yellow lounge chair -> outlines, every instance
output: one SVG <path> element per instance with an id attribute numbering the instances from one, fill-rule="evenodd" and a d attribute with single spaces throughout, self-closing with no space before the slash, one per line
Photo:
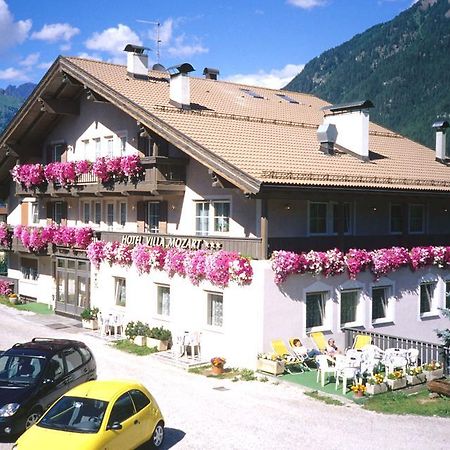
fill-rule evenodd
<path id="1" fill-rule="evenodd" d="M 313 340 L 316 344 L 319 351 L 325 354 L 327 346 L 327 341 L 323 333 L 321 332 L 313 332 L 309 334 Z"/>
<path id="2" fill-rule="evenodd" d="M 293 338 L 289 338 L 289 346 L 292 354 L 299 358 L 302 361 L 304 369 L 310 371 L 311 369 L 309 365 L 308 366 L 308 361 L 309 361 L 315 366 L 314 358 L 310 357 L 308 354 L 308 350 L 309 350 L 302 342 L 299 338 L 295 337 Z M 297 340 L 300 342 L 300 346 L 295 346 L 294 341 L 298 341 Z"/>
<path id="3" fill-rule="evenodd" d="M 289 367 L 296 367 L 302 371 L 305 370 L 305 363 L 301 359 L 296 356 L 293 356 L 282 339 L 272 340 L 271 345 L 274 352 L 277 356 L 283 359 L 285 363 L 285 367 L 287 372 L 292 373 Z"/>
<path id="4" fill-rule="evenodd" d="M 363 347 L 372 343 L 372 337 L 368 335 L 362 335 L 358 334 L 357 336 L 356 334 L 353 344 L 352 349 L 358 350 L 362 350 Z"/>

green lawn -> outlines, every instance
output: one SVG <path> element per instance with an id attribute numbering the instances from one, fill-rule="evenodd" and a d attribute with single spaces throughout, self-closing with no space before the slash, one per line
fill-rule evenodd
<path id="1" fill-rule="evenodd" d="M 157 348 L 155 347 L 150 348 L 146 346 L 139 346 L 127 339 L 123 339 L 112 343 L 113 346 L 120 350 L 140 356 L 145 356 L 157 352 Z"/>
<path id="2" fill-rule="evenodd" d="M 54 314 L 54 312 L 47 304 L 31 302 L 23 304 L 18 305 L 12 304 L 9 300 L 2 296 L 0 298 L 0 304 L 20 310 L 31 311 L 38 314 Z"/>

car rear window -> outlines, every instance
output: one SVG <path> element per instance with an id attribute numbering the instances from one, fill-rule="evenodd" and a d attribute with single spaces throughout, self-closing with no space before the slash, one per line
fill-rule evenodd
<path id="1" fill-rule="evenodd" d="M 70 349 L 69 349 L 64 352 L 64 356 L 66 360 L 67 368 L 67 372 L 71 372 L 79 367 L 83 364 L 83 359 L 81 353 L 76 349 L 72 348 Z"/>
<path id="2" fill-rule="evenodd" d="M 150 401 L 145 394 L 138 390 L 132 390 L 131 389 L 130 394 L 132 398 L 137 412 L 141 410 L 150 403 Z"/>
<path id="3" fill-rule="evenodd" d="M 87 348 L 83 347 L 79 347 L 78 349 L 80 352 L 84 361 L 85 362 L 89 361 L 92 357 L 91 353 L 90 352 Z"/>

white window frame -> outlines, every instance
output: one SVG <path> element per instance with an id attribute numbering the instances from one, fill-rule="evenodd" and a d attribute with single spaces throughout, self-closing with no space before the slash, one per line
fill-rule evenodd
<path id="1" fill-rule="evenodd" d="M 126 307 L 127 301 L 127 287 L 126 278 L 122 277 L 113 277 L 114 283 L 114 305 L 117 307 Z M 119 301 L 121 295 L 118 290 L 122 288 L 122 285 L 121 287 L 122 282 L 123 282 L 125 290 L 125 301 Z"/>
<path id="2" fill-rule="evenodd" d="M 92 210 L 91 206 L 91 202 L 87 201 L 83 201 L 82 203 L 81 201 L 81 213 L 80 215 L 82 219 L 82 223 L 88 225 L 91 223 L 91 210 Z M 88 213 L 88 217 L 86 217 L 86 205 L 89 210 Z"/>
<path id="3" fill-rule="evenodd" d="M 170 285 L 160 284 L 156 284 L 156 315 L 160 317 L 168 319 L 171 315 L 171 290 Z M 163 289 L 168 291 L 168 300 L 165 308 L 164 301 L 161 295 Z"/>
<path id="4" fill-rule="evenodd" d="M 389 234 L 394 235 L 399 235 L 403 233 L 403 219 L 404 221 L 402 206 L 400 203 L 391 202 L 390 204 L 389 202 Z M 395 206 L 400 206 L 400 210 L 402 214 L 401 220 L 402 224 L 401 230 L 397 231 L 392 231 L 392 208 L 395 204 Z"/>
<path id="5" fill-rule="evenodd" d="M 426 209 L 424 204 L 411 204 L 409 205 L 408 206 L 408 230 L 409 234 L 423 234 L 425 233 L 426 223 Z M 411 229 L 412 215 L 412 208 L 416 208 L 414 207 L 419 207 L 422 211 L 422 227 L 420 231 L 412 231 Z"/>
<path id="6" fill-rule="evenodd" d="M 39 259 L 34 257 L 31 257 L 27 255 L 28 256 L 21 256 L 19 259 L 19 266 L 21 274 L 21 282 L 23 281 L 34 284 L 38 283 L 40 272 L 40 266 Z M 24 274 L 22 270 L 22 260 L 25 259 L 36 261 L 36 265 L 37 267 L 36 271 L 35 278 L 27 277 Z"/>
<path id="7" fill-rule="evenodd" d="M 219 292 L 207 291 L 206 294 L 206 327 L 219 330 L 223 330 L 224 322 L 224 300 L 223 293 Z M 214 320 L 213 303 L 214 300 L 221 300 L 222 308 L 222 315 L 220 320 Z"/>
<path id="8" fill-rule="evenodd" d="M 439 281 L 438 277 L 430 273 L 420 278 L 417 290 L 418 306 L 418 314 L 420 319 L 439 317 Z M 421 291 L 423 285 L 430 285 L 434 285 L 432 296 L 430 303 L 430 311 L 425 312 L 421 312 Z M 444 291 L 445 289 L 445 282 L 444 284 Z"/>
<path id="9" fill-rule="evenodd" d="M 159 223 L 161 219 L 161 202 L 157 201 L 148 201 L 146 204 L 145 212 L 146 216 L 146 224 L 147 230 L 145 231 L 152 233 L 159 233 Z M 153 205 L 157 205 L 158 213 L 157 215 L 153 214 L 149 214 L 151 213 L 151 209 Z M 153 217 L 158 218 L 158 219 L 157 223 L 153 226 L 151 226 L 151 222 L 150 218 Z"/>
<path id="10" fill-rule="evenodd" d="M 195 234 L 198 236 L 227 236 L 231 233 L 232 213 L 232 203 L 231 198 L 227 197 L 220 197 L 216 198 L 211 198 L 199 200 L 194 200 L 195 205 L 194 210 L 195 219 L 194 226 Z M 227 217 L 225 216 L 216 216 L 216 204 L 220 204 L 227 203 L 229 206 L 228 227 L 228 231 L 217 231 L 215 228 L 215 222 L 216 218 L 221 217 Z M 207 228 L 205 231 L 197 229 L 197 219 L 202 216 L 197 215 L 197 205 L 202 204 L 207 205 L 208 213 L 206 217 L 207 223 Z"/>
<path id="11" fill-rule="evenodd" d="M 127 202 L 119 202 L 118 207 L 118 223 L 120 227 L 125 228 L 127 224 L 128 218 L 128 207 Z M 123 224 L 122 222 L 122 214 L 123 210 L 122 209 L 124 207 L 125 216 L 125 220 Z"/>
<path id="12" fill-rule="evenodd" d="M 94 146 L 94 160 L 98 159 L 102 157 L 102 145 L 101 138 L 99 137 L 95 138 L 93 138 Z M 88 155 L 87 158 L 87 159 L 91 160 Z"/>
<path id="13" fill-rule="evenodd" d="M 94 201 L 93 203 L 93 207 L 92 222 L 93 226 L 100 227 L 102 222 L 102 214 L 103 206 L 101 201 Z M 99 216 L 99 222 L 97 222 L 97 205 L 99 205 L 100 209 L 99 208 L 99 213 L 98 218 Z"/>
<path id="14" fill-rule="evenodd" d="M 105 156 L 110 158 L 115 156 L 114 153 L 114 137 L 113 135 L 109 135 L 104 137 L 105 147 Z"/>
<path id="15" fill-rule="evenodd" d="M 322 282 L 318 281 L 304 289 L 303 294 L 303 324 L 304 328 L 307 332 L 322 331 L 331 331 L 333 327 L 333 296 L 332 294 L 334 290 L 331 286 Z M 316 294 L 321 292 L 324 296 L 324 312 L 323 321 L 322 325 L 311 327 L 306 327 L 307 317 L 307 303 L 306 298 L 308 294 Z"/>
<path id="16" fill-rule="evenodd" d="M 77 155 L 79 160 L 88 159 L 89 159 L 90 140 L 88 139 L 84 139 L 80 142 L 82 142 L 82 151 Z"/>
<path id="17" fill-rule="evenodd" d="M 63 201 L 54 201 L 52 207 L 52 221 L 57 224 L 61 224 L 63 219 Z M 57 204 L 60 211 L 60 217 L 59 222 L 57 219 Z"/>
<path id="18" fill-rule="evenodd" d="M 359 326 L 363 325 L 363 308 L 362 293 L 362 289 L 358 287 L 353 288 L 345 288 L 340 290 L 339 297 L 339 327 L 342 328 Z M 357 295 L 356 301 L 355 316 L 355 320 L 350 322 L 342 322 L 342 296 L 346 293 L 356 293 Z"/>
<path id="19" fill-rule="evenodd" d="M 108 202 L 106 203 L 105 214 L 105 223 L 108 229 L 109 230 L 113 230 L 114 228 L 116 216 L 115 218 L 115 203 L 113 202 Z M 111 216 L 112 218 L 112 222 L 110 225 L 109 220 L 109 207 L 112 206 L 112 212 Z"/>
<path id="20" fill-rule="evenodd" d="M 37 225 L 40 223 L 39 214 L 39 204 L 34 198 L 32 202 L 31 200 L 28 202 L 30 206 L 29 211 L 29 222 L 33 225 Z"/>
<path id="21" fill-rule="evenodd" d="M 335 207 L 339 207 L 339 202 L 331 201 L 327 202 L 321 201 L 308 201 L 307 218 L 307 228 L 309 236 L 332 236 L 338 235 L 338 231 L 334 229 L 334 211 Z M 311 208 L 313 204 L 318 204 L 325 205 L 326 210 L 325 225 L 325 232 L 315 232 L 311 231 Z M 344 205 L 348 205 L 349 209 L 348 226 L 349 227 L 348 231 L 344 231 L 343 235 L 352 235 L 354 228 L 354 206 L 353 202 L 343 202 Z M 345 214 L 345 207 L 344 212 Z"/>
<path id="22" fill-rule="evenodd" d="M 385 324 L 390 324 L 394 323 L 395 317 L 395 298 L 394 294 L 395 290 L 395 283 L 391 280 L 387 278 L 383 277 L 376 282 L 370 284 L 370 317 L 372 325 Z M 385 317 L 373 319 L 373 290 L 378 288 L 382 288 L 387 290 L 387 301 Z"/>

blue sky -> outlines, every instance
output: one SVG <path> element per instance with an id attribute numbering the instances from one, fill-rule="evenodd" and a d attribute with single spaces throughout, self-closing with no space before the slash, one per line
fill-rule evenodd
<path id="1" fill-rule="evenodd" d="M 278 88 L 283 86 L 295 76 L 309 60 L 326 50 L 336 46 L 374 25 L 391 19 L 412 5 L 413 0 L 232 0 L 223 1 L 187 0 L 182 1 L 130 0 L 126 1 L 104 0 L 0 0 L 0 87 L 29 81 L 38 82 L 57 55 L 82 56 L 120 63 L 125 63 L 123 48 L 125 43 L 135 43 L 150 47 L 150 64 L 157 62 L 156 35 L 159 27 L 160 45 L 160 63 L 167 67 L 183 62 L 190 62 L 196 70 L 193 75 L 201 76 L 204 67 L 220 68 L 220 78 L 252 84 Z"/>

